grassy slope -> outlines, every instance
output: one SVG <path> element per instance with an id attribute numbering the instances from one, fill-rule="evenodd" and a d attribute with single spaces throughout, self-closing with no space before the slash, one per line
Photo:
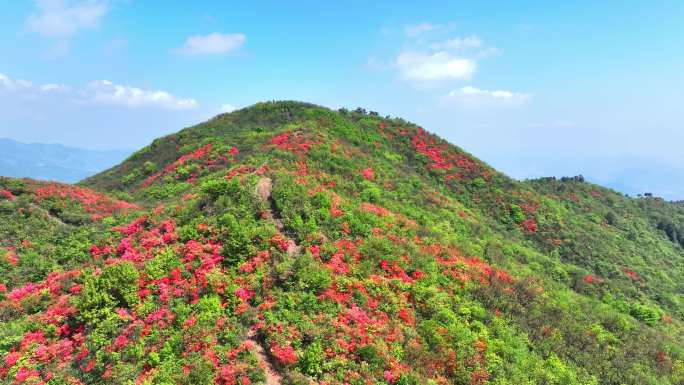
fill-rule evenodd
<path id="1" fill-rule="evenodd" d="M 297 102 L 260 103 L 155 141 L 119 166 L 84 181 L 83 185 L 106 191 L 150 209 L 113 213 L 104 220 L 70 224 L 98 247 L 87 256 L 77 252 L 62 263 L 92 268 L 72 280 L 86 289 L 52 294 L 36 303 L 35 294 L 5 301 L 4 308 L 22 308 L 22 312 L 2 314 L 11 336 L 0 349 L 18 353 L 42 378 L 51 367 L 19 342 L 18 332 L 46 328 L 32 320 L 66 295 L 75 310 L 57 321 L 85 327 L 85 357 L 69 357 L 57 372 L 61 379 L 121 383 L 136 377 L 153 383 L 178 382 L 188 374 L 196 382 L 260 381 L 264 377 L 244 343 L 247 328 L 255 328 L 288 383 L 305 383 L 311 379 L 333 383 L 578 384 L 677 384 L 684 379 L 682 335 L 682 248 L 661 230 L 663 217 L 682 224 L 682 207 L 655 199 L 635 200 L 584 182 L 545 180 L 515 182 L 457 148 L 400 119 L 387 119 L 356 112 L 337 112 Z M 159 322 L 149 317 L 163 310 L 173 314 L 158 334 L 130 333 L 132 325 Z M 272 201 L 262 202 L 254 194 L 256 184 L 265 177 L 273 179 Z M 167 277 L 177 289 L 172 299 L 154 278 Z M 299 254 L 290 255 L 283 244 L 289 238 L 303 248 Z M 20 366 L 6 364 L 8 382 L 19 374 Z M 201 346 L 211 357 L 188 348 L 199 340 L 212 341 Z M 3 278 L 10 290 L 21 285 L 7 273 Z M 47 221 L 31 224 L 51 234 L 53 225 Z M 13 218 L 15 225 L 0 229 L 7 234 L 25 223 Z M 57 255 L 41 245 L 44 258 L 52 261 Z M 48 336 L 52 344 L 74 336 Z M 269 217 L 268 212 L 282 219 L 282 229 Z M 18 248 L 20 264 L 29 258 Z"/>

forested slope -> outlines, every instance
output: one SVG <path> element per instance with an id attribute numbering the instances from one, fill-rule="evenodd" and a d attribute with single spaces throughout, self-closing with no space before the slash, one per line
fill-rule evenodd
<path id="1" fill-rule="evenodd" d="M 335 111 L 299 102 L 271 102 L 226 114 L 156 141 L 116 167 L 73 186 L 9 179 L 0 181 L 0 278 L 2 285 L 0 354 L 3 358 L 0 376 L 5 383 L 224 384 L 276 383 L 369 384 L 681 384 L 684 380 L 682 321 L 684 314 L 683 261 L 684 209 L 679 205 L 654 198 L 632 199 L 576 178 L 514 181 L 462 150 L 408 122 L 363 111 Z"/>

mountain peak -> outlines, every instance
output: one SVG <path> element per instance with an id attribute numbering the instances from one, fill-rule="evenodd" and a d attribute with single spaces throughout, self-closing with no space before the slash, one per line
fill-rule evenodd
<path id="1" fill-rule="evenodd" d="M 372 145 L 379 148 L 383 145 L 392 152 L 400 148 L 410 147 L 414 152 L 411 156 L 424 156 L 432 162 L 430 169 L 441 170 L 447 175 L 452 168 L 451 178 L 475 177 L 476 172 L 486 178 L 496 174 L 492 169 L 479 160 L 417 126 L 401 119 L 382 118 L 376 113 L 359 108 L 353 111 L 343 109 L 336 111 L 309 103 L 293 101 L 273 101 L 259 103 L 233 112 L 219 115 L 205 122 L 156 140 L 150 145 L 137 152 L 130 158 L 119 166 L 87 179 L 82 183 L 93 187 L 122 189 L 133 188 L 141 183 L 155 171 L 185 157 L 192 157 L 192 152 L 210 144 L 207 160 L 214 162 L 221 158 L 225 163 L 227 153 L 234 147 L 244 156 L 260 153 L 265 149 L 278 148 L 293 151 L 295 146 L 336 146 L 342 143 L 362 153 L 367 153 Z M 283 140 L 280 144 L 273 141 Z"/>

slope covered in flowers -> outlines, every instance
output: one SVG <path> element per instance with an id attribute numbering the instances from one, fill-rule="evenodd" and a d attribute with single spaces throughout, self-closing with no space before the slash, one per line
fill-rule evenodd
<path id="1" fill-rule="evenodd" d="M 673 232 L 681 216 L 671 215 L 671 227 L 662 217 L 681 208 L 656 200 L 633 200 L 577 179 L 516 182 L 460 149 L 408 122 L 358 111 L 336 111 L 297 102 L 260 103 L 160 139 L 116 167 L 86 181 L 79 187 L 3 179 L 0 189 L 1 228 L 0 271 L 0 382 L 16 384 L 251 384 L 270 383 L 293 384 L 678 384 L 684 381 L 681 277 L 684 254 Z"/>

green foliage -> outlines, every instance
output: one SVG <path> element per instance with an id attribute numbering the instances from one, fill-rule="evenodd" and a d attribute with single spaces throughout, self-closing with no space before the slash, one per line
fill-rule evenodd
<path id="1" fill-rule="evenodd" d="M 139 273 L 135 266 L 129 262 L 124 261 L 119 263 L 105 266 L 99 276 L 92 274 L 88 274 L 84 275 L 82 294 L 79 297 L 76 304 L 79 310 L 79 317 L 85 322 L 97 322 L 106 317 L 109 312 L 118 307 L 131 308 L 138 304 L 138 285 Z"/>
<path id="2" fill-rule="evenodd" d="M 154 279 L 158 280 L 168 275 L 172 270 L 181 266 L 181 261 L 173 250 L 169 248 L 156 255 L 156 257 L 146 262 L 145 267 L 145 273 L 149 279 Z"/>
<path id="3" fill-rule="evenodd" d="M 157 171 L 159 169 L 158 168 L 157 164 L 151 161 L 147 161 L 143 163 L 143 169 L 146 174 L 151 174 Z"/>
<path id="4" fill-rule="evenodd" d="M 510 207 L 510 215 L 512 220 L 516 223 L 520 223 L 525 220 L 525 216 L 522 210 L 519 205 L 513 204 Z"/>
<path id="5" fill-rule="evenodd" d="M 332 279 L 330 271 L 317 263 L 309 254 L 305 254 L 296 259 L 293 267 L 295 280 L 298 290 L 309 291 L 317 294 L 330 286 Z"/>
<path id="6" fill-rule="evenodd" d="M 0 363 L 19 363 L 0 367 L 2 381 L 13 382 L 20 366 L 55 375 L 49 382 L 176 384 L 265 383 L 266 377 L 252 343 L 261 345 L 285 383 L 414 384 L 606 384 L 679 384 L 684 377 L 684 297 L 680 286 L 684 276 L 684 206 L 652 198 L 631 199 L 577 177 L 519 182 L 506 177 L 463 151 L 401 119 L 383 118 L 362 109 L 337 112 L 298 102 L 266 102 L 219 117 L 155 141 L 120 165 L 82 183 L 141 206 L 137 209 L 103 213 L 58 194 L 38 199 L 38 182 L 0 179 L 0 207 L 0 282 L 8 288 L 0 293 Z M 41 351 L 77 343 L 72 353 L 40 360 Z M 98 200 L 87 189 L 77 193 Z M 45 342 L 26 342 L 28 338 L 45 338 Z M 269 178 L 273 191 L 263 191 Z"/>
<path id="7" fill-rule="evenodd" d="M 208 296 L 202 297 L 196 305 L 197 311 L 197 316 L 199 324 L 204 327 L 212 327 L 223 313 L 223 309 L 221 303 L 220 297 L 213 295 L 215 296 Z"/>
<path id="8" fill-rule="evenodd" d="M 315 341 L 306 348 L 302 357 L 300 361 L 300 365 L 303 372 L 312 376 L 320 376 L 323 372 L 323 367 L 325 356 L 322 345 L 320 341 Z"/>
<path id="9" fill-rule="evenodd" d="M 202 184 L 201 188 L 202 192 L 209 195 L 212 199 L 216 199 L 218 196 L 234 194 L 239 192 L 239 185 L 236 179 L 229 181 L 218 179 L 210 179 Z"/>
<path id="10" fill-rule="evenodd" d="M 633 317 L 650 325 L 655 326 L 661 318 L 659 312 L 655 309 L 649 307 L 638 303 L 635 303 L 630 306 L 629 312 Z"/>

